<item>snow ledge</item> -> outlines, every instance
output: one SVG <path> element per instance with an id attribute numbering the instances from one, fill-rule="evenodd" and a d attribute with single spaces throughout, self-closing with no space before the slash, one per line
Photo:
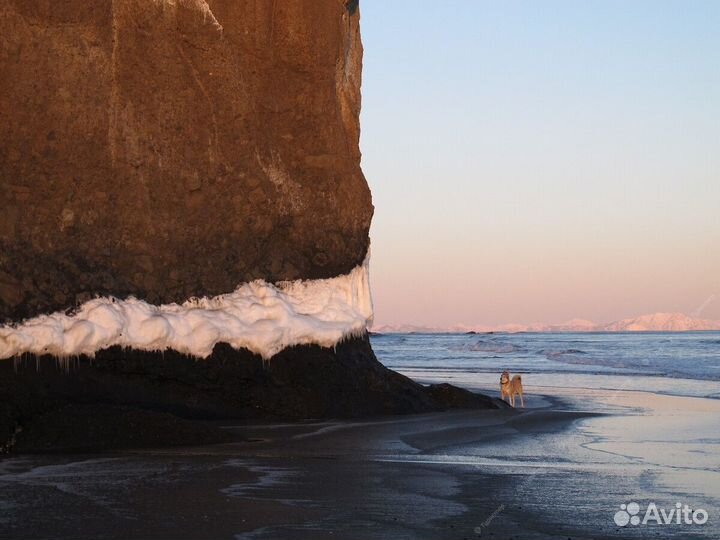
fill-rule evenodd
<path id="1" fill-rule="evenodd" d="M 149 351 L 174 350 L 201 358 L 209 356 L 217 343 L 226 342 L 236 349 L 245 348 L 268 359 L 288 346 L 312 344 L 331 348 L 345 338 L 363 334 L 372 322 L 373 310 L 369 282 L 369 257 L 348 274 L 328 279 L 285 282 L 275 285 L 259 280 L 241 285 L 234 292 L 209 298 L 190 299 L 181 305 L 171 304 L 156 306 L 132 297 L 122 300 L 110 297 L 99 297 L 85 303 L 70 316 L 60 312 L 36 317 L 17 324 L 0 326 L 0 360 L 25 353 L 48 354 L 63 358 L 84 354 L 93 356 L 95 352 L 115 345 Z"/>

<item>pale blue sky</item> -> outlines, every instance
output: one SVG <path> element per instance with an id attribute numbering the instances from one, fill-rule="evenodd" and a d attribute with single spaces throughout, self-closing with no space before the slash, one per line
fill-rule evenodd
<path id="1" fill-rule="evenodd" d="M 715 292 L 719 299 L 705 307 L 702 316 L 720 319 L 720 1 L 676 1 L 445 1 L 361 0 L 361 24 L 364 46 L 362 133 L 363 168 L 373 192 L 376 212 L 372 229 L 372 278 L 378 323 L 450 324 L 454 323 L 559 322 L 576 316 L 601 322 L 657 311 L 692 312 Z"/>

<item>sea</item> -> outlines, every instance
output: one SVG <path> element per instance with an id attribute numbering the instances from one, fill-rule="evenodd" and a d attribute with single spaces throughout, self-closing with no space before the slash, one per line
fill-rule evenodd
<path id="1" fill-rule="evenodd" d="M 419 381 L 429 383 L 447 382 L 470 388 L 499 391 L 499 376 L 506 369 L 513 375 L 521 374 L 524 386 L 530 385 L 540 394 L 551 388 L 562 387 L 613 390 L 636 390 L 682 396 L 720 398 L 720 331 L 668 333 L 664 332 L 594 333 L 422 334 L 372 334 L 371 341 L 378 359 L 386 366 Z"/>
<path id="2" fill-rule="evenodd" d="M 449 383 L 500 398 L 499 379 L 503 370 L 521 375 L 525 392 L 526 425 L 501 437 L 460 446 L 420 458 L 426 464 L 460 464 L 490 474 L 495 470 L 520 480 L 510 495 L 512 501 L 524 501 L 524 519 L 553 524 L 554 531 L 564 537 L 652 538 L 720 538 L 720 332 L 685 332 L 681 333 L 525 333 L 503 334 L 391 334 L 370 336 L 377 356 L 385 365 L 423 383 Z M 554 433 L 531 428 L 532 418 L 561 412 L 589 414 Z M 677 522 L 677 513 L 670 524 L 653 519 L 662 509 L 666 514 L 688 505 L 698 522 Z"/>

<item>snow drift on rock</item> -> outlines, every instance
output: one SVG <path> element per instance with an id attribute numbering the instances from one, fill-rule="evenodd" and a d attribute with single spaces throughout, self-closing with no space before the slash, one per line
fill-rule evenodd
<path id="1" fill-rule="evenodd" d="M 49 354 L 61 357 L 83 354 L 91 355 L 100 350 L 115 345 L 153 351 L 171 349 L 202 358 L 209 356 L 217 343 L 225 342 L 236 348 L 247 348 L 267 359 L 288 346 L 310 344 L 332 347 L 344 338 L 362 333 L 372 321 L 372 310 L 367 260 L 348 274 L 329 279 L 286 282 L 275 285 L 259 280 L 244 284 L 231 293 L 209 298 L 191 299 L 182 304 L 153 305 L 131 297 L 125 300 L 103 297 L 87 301 L 73 314 L 56 313 L 33 318 L 16 325 L 0 326 L 0 360 L 24 353 Z"/>

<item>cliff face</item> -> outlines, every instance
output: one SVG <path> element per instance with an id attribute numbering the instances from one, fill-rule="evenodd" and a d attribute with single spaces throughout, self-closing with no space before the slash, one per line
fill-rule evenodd
<path id="1" fill-rule="evenodd" d="M 453 407 L 499 407 L 497 402 L 446 386 L 428 389 L 383 367 L 375 358 L 364 330 L 372 315 L 367 269 L 368 231 L 373 209 L 367 185 L 360 169 L 359 130 L 361 55 L 358 5 L 352 0 L 0 0 L 0 373 L 0 449 L 47 450 L 225 441 L 226 433 L 186 421 L 193 418 L 296 418 L 418 412 Z"/>
<path id="2" fill-rule="evenodd" d="M 229 292 L 240 283 L 260 278 L 270 281 L 325 278 L 347 273 L 365 258 L 372 207 L 370 194 L 358 163 L 361 51 L 357 5 L 339 0 L 285 0 L 281 2 L 242 0 L 65 0 L 0 0 L 0 221 L 0 322 L 69 308 L 96 295 L 134 296 L 155 304 Z"/>

